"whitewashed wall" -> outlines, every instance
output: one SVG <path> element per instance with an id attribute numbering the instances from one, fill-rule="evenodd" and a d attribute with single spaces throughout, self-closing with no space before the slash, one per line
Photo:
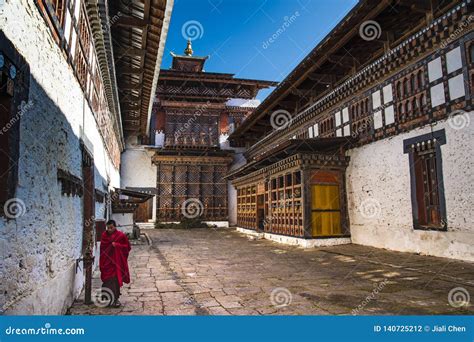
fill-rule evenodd
<path id="1" fill-rule="evenodd" d="M 121 188 L 132 187 L 142 187 L 156 188 L 157 182 L 157 167 L 152 162 L 152 158 L 154 151 L 145 149 L 145 147 L 140 145 L 127 144 L 126 148 L 121 156 Z M 156 221 L 156 195 L 153 199 L 153 215 L 152 220 Z"/>
<path id="2" fill-rule="evenodd" d="M 95 187 L 100 189 L 110 180 L 110 186 L 120 186 L 120 176 L 107 154 L 93 116 L 78 83 L 58 46 L 52 39 L 51 34 L 32 0 L 7 1 L 3 6 L 3 14 L 0 24 L 3 31 L 30 65 L 31 74 L 29 99 L 33 105 L 21 118 L 20 135 L 19 177 L 16 195 L 25 205 L 25 214 L 14 220 L 0 219 L 0 248 L 3 257 L 0 263 L 0 275 L 2 286 L 0 305 L 6 314 L 62 314 L 82 290 L 84 277 L 82 264 L 76 271 L 76 259 L 81 258 L 82 230 L 82 198 L 63 196 L 57 178 L 57 169 L 61 168 L 81 178 L 81 153 L 79 147 L 81 130 L 93 146 L 96 171 Z"/>
<path id="3" fill-rule="evenodd" d="M 228 181 L 228 216 L 229 226 L 237 226 L 237 192 L 236 188 L 232 185 L 231 181 Z M 233 161 L 229 171 L 235 170 L 245 165 L 246 161 L 245 157 L 244 157 L 243 153 L 245 149 L 241 148 L 233 148 L 235 153 L 233 157 Z"/>
<path id="4" fill-rule="evenodd" d="M 436 256 L 474 261 L 474 215 L 472 211 L 474 207 L 474 167 L 472 155 L 474 148 L 474 118 L 472 114 L 465 114 L 457 118 L 465 121 L 460 125 L 460 121 L 445 121 L 418 129 L 351 150 L 349 154 L 351 160 L 346 174 L 352 241 L 357 244 L 372 246 L 407 252 L 412 252 Z M 409 161 L 409 155 L 403 153 L 403 140 L 445 128 L 447 143 L 441 147 L 448 228 L 448 232 L 414 230 L 412 218 Z M 452 127 L 464 127 L 459 130 Z"/>

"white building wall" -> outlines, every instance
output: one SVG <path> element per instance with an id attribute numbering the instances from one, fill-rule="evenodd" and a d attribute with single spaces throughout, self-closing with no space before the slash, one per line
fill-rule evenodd
<path id="1" fill-rule="evenodd" d="M 232 185 L 231 181 L 228 181 L 228 216 L 229 226 L 237 226 L 237 189 Z M 235 153 L 233 157 L 233 161 L 229 171 L 236 170 L 246 164 L 246 160 L 243 154 L 244 150 L 243 148 L 234 148 Z"/>
<path id="2" fill-rule="evenodd" d="M 347 191 L 352 240 L 356 244 L 385 248 L 393 250 L 474 261 L 474 216 L 472 212 L 474 205 L 474 165 L 472 155 L 474 148 L 474 118 L 472 113 L 418 129 L 348 151 L 351 160 L 346 173 Z M 403 140 L 445 128 L 447 143 L 441 147 L 448 231 L 432 231 L 414 230 L 412 216 L 409 161 L 409 155 L 403 153 Z M 464 120 L 466 124 L 462 125 L 452 120 Z M 470 115 L 470 120 L 465 119 Z"/>
<path id="3" fill-rule="evenodd" d="M 157 182 L 157 167 L 152 162 L 152 157 L 155 151 L 147 149 L 143 146 L 129 144 L 121 155 L 121 188 L 132 187 L 141 187 L 156 188 Z M 152 220 L 156 221 L 156 195 L 153 199 L 153 215 Z"/>
<path id="4" fill-rule="evenodd" d="M 95 176 L 95 188 L 102 189 L 110 180 L 110 186 L 120 187 L 120 175 L 108 156 L 93 116 L 70 66 L 52 37 L 50 32 L 33 1 L 17 0 L 4 3 L 0 25 L 2 30 L 30 65 L 30 80 L 29 99 L 33 106 L 21 117 L 18 185 L 15 197 L 24 203 L 24 214 L 18 218 L 9 220 L 0 217 L 0 245 L 1 255 L 0 268 L 1 290 L 0 305 L 5 314 L 63 314 L 80 292 L 84 284 L 83 266 L 81 262 L 76 269 L 76 260 L 81 258 L 82 230 L 82 198 L 62 195 L 61 186 L 57 179 L 58 167 L 82 178 L 80 142 L 81 131 L 94 148 Z"/>

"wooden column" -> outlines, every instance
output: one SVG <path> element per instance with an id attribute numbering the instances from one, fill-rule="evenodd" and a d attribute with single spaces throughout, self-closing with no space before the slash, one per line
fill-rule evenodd
<path id="1" fill-rule="evenodd" d="M 303 214 L 304 238 L 312 238 L 311 211 L 311 170 L 308 166 L 304 165 L 301 168 L 301 176 L 302 192 Z"/>
<path id="2" fill-rule="evenodd" d="M 83 191 L 83 242 L 82 246 L 83 256 L 83 262 L 85 273 L 85 304 L 92 304 L 92 270 L 94 259 L 93 253 L 94 243 L 94 230 L 93 232 L 95 221 L 95 189 L 94 164 L 92 154 L 88 152 L 84 144 L 81 141 L 82 159 Z"/>

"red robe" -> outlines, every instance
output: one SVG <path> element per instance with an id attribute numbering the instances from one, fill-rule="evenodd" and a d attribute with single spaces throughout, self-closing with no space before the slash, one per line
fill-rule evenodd
<path id="1" fill-rule="evenodd" d="M 130 283 L 130 278 L 127 260 L 131 247 L 126 235 L 119 230 L 115 230 L 111 235 L 106 231 L 102 234 L 100 248 L 100 255 L 99 266 L 101 273 L 101 280 L 104 282 L 113 277 L 117 277 L 120 288 L 124 283 Z M 115 241 L 115 247 L 111 245 Z"/>

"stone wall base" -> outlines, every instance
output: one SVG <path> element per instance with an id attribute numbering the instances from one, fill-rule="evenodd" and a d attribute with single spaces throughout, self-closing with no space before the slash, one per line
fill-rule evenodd
<path id="1" fill-rule="evenodd" d="M 38 287 L 32 292 L 19 299 L 5 310 L 4 315 L 64 315 L 73 302 L 79 295 L 83 287 L 84 282 L 82 274 L 77 276 L 76 271 L 76 266 L 74 262 L 65 271 L 48 281 L 48 283 Z"/>
<path id="2" fill-rule="evenodd" d="M 269 233 L 260 233 L 253 230 L 237 227 L 236 230 L 237 232 L 252 236 L 259 238 L 263 238 L 269 240 L 279 243 L 296 246 L 304 248 L 309 248 L 330 246 L 346 244 L 351 244 L 351 237 L 332 238 L 312 239 L 307 239 L 287 236 Z"/>

